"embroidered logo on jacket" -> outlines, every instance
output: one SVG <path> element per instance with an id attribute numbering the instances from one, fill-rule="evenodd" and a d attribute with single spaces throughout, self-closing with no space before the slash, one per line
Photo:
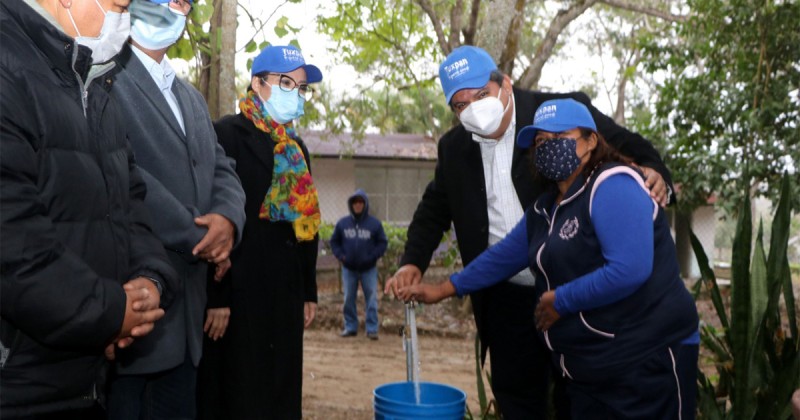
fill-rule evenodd
<path id="1" fill-rule="evenodd" d="M 568 240 L 574 237 L 578 232 L 579 227 L 579 223 L 576 216 L 571 219 L 568 219 L 562 226 L 559 232 L 560 239 Z"/>

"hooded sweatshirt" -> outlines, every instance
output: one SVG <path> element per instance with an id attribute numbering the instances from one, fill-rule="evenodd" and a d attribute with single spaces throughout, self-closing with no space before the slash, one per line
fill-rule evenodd
<path id="1" fill-rule="evenodd" d="M 349 270 L 361 272 L 368 270 L 376 266 L 377 261 L 385 252 L 387 248 L 387 239 L 380 221 L 376 218 L 369 215 L 369 201 L 367 195 L 362 189 L 358 189 L 348 200 L 348 207 L 350 214 L 340 219 L 337 223 L 331 238 L 331 246 L 335 257 Z M 353 203 L 356 198 L 361 198 L 364 202 L 364 207 L 361 214 L 356 215 L 353 210 Z"/>

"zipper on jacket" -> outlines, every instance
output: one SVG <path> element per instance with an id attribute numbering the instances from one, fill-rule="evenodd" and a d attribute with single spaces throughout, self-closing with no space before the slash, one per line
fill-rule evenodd
<path id="1" fill-rule="evenodd" d="M 70 67 L 74 74 L 78 82 L 79 87 L 81 95 L 82 106 L 84 117 L 87 117 L 88 101 L 88 91 L 79 73 L 75 69 L 75 62 L 76 62 L 79 49 L 79 44 L 74 41 L 72 51 L 72 57 Z"/>

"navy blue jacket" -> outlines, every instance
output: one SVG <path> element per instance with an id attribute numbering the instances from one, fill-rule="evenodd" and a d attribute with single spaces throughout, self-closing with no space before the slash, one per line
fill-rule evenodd
<path id="1" fill-rule="evenodd" d="M 632 294 L 613 304 L 564 316 L 542 335 L 546 343 L 564 374 L 577 381 L 588 381 L 619 374 L 624 368 L 640 361 L 656 350 L 680 342 L 697 331 L 698 317 L 693 299 L 681 281 L 675 247 L 664 210 L 658 206 L 654 218 L 654 249 L 652 273 L 646 282 Z M 612 164 L 599 169 L 587 183 L 580 177 L 574 181 L 559 205 L 554 208 L 555 192 L 548 192 L 542 195 L 526 213 L 530 248 L 529 252 L 530 266 L 537 278 L 536 288 L 539 295 L 597 269 L 606 263 L 590 218 L 590 201 L 594 192 L 593 187 L 604 171 L 614 171 Z"/>
<path id="2" fill-rule="evenodd" d="M 348 208 L 351 214 L 340 219 L 337 223 L 330 241 L 334 256 L 348 269 L 360 272 L 368 270 L 376 266 L 377 260 L 386 252 L 388 241 L 380 221 L 376 218 L 369 215 L 369 200 L 364 190 L 358 189 L 348 200 Z M 364 209 L 360 215 L 354 214 L 352 204 L 357 196 L 364 200 Z"/>

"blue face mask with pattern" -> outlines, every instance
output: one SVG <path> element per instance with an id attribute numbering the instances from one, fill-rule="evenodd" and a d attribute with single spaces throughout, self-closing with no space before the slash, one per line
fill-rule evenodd
<path id="1" fill-rule="evenodd" d="M 577 155 L 577 140 L 573 138 L 554 138 L 546 141 L 540 145 L 535 149 L 535 166 L 538 172 L 546 178 L 555 181 L 562 181 L 566 179 L 580 167 L 581 160 Z"/>

